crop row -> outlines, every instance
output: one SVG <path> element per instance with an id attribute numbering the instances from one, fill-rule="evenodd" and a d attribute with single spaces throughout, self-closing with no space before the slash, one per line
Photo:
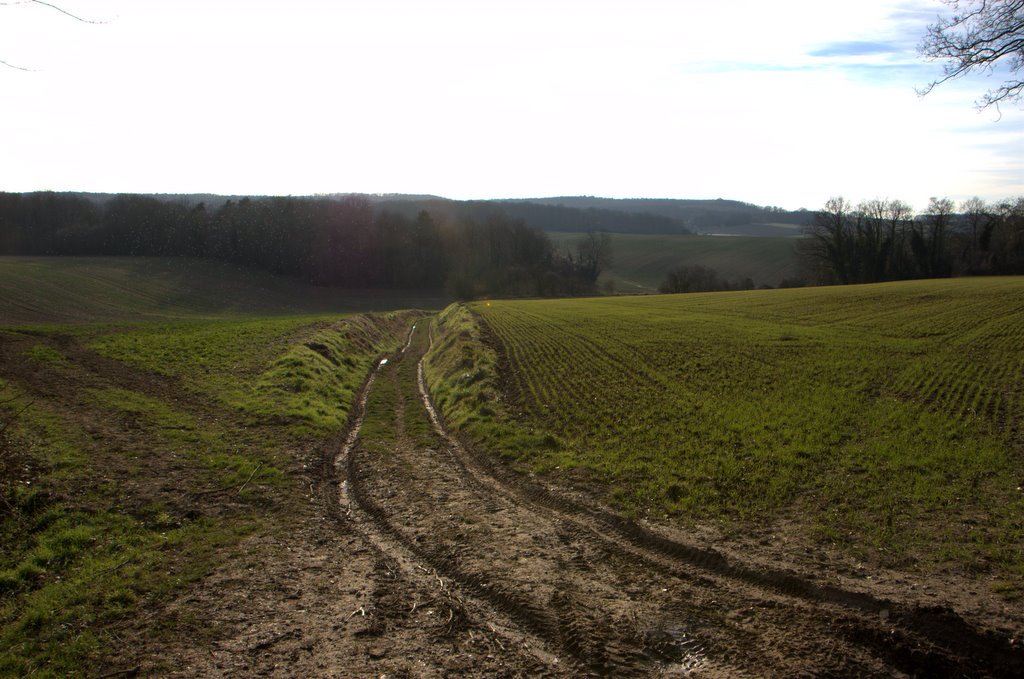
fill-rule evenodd
<path id="1" fill-rule="evenodd" d="M 991 558 L 1020 564 L 1024 558 L 1009 542 L 1023 535 L 1018 470 L 1024 458 L 1019 436 L 1024 372 L 1024 279 L 1011 278 L 903 283 L 871 286 L 681 296 L 495 302 L 473 306 L 497 337 L 506 356 L 512 395 L 525 425 L 549 432 L 562 444 L 557 450 L 538 449 L 525 454 L 538 468 L 574 467 L 608 483 L 611 500 L 630 510 L 699 518 L 783 520 L 797 512 L 814 517 L 819 534 L 878 545 L 907 557 L 944 539 L 922 528 L 924 519 L 970 512 L 984 519 L 967 528 L 951 520 L 938 529 L 947 539 L 983 542 Z"/>

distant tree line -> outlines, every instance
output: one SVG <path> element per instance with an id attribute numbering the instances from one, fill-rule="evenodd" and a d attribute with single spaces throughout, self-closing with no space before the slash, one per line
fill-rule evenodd
<path id="1" fill-rule="evenodd" d="M 376 203 L 378 208 L 411 216 L 424 209 L 433 215 L 480 221 L 499 216 L 521 221 L 545 231 L 568 232 L 580 232 L 600 231 L 620 233 L 670 233 L 691 234 L 683 221 L 655 214 L 589 207 L 570 207 L 525 200 L 491 200 L 455 201 L 435 198 L 424 200 L 405 200 L 399 199 L 381 200 Z"/>
<path id="2" fill-rule="evenodd" d="M 557 253 L 543 231 L 497 213 L 479 221 L 467 218 L 436 220 L 425 210 L 412 216 L 375 208 L 365 197 L 325 198 L 280 197 L 228 200 L 212 211 L 206 204 L 136 195 L 118 195 L 98 202 L 76 194 L 43 192 L 26 194 L 0 193 L 0 254 L 39 255 L 96 255 L 196 257 L 226 261 L 275 273 L 300 277 L 315 285 L 355 288 L 446 289 L 462 298 L 496 295 L 526 296 L 575 294 L 593 291 L 598 275 L 611 258 L 606 234 L 588 234 L 574 252 Z"/>
<path id="3" fill-rule="evenodd" d="M 923 214 L 915 215 L 907 203 L 897 200 L 870 200 L 854 206 L 843 197 L 829 199 L 806 229 L 806 237 L 798 242 L 798 252 L 809 282 L 828 284 L 864 283 L 904 279 L 997 274 L 1024 274 L 1024 197 L 991 205 L 975 197 L 957 207 L 952 200 L 933 198 Z"/>
<path id="4" fill-rule="evenodd" d="M 763 207 L 730 200 L 636 199 L 617 199 L 586 197 L 561 197 L 512 200 L 456 201 L 436 197 L 398 196 L 369 196 L 380 207 L 412 216 L 424 208 L 434 216 L 448 215 L 479 220 L 497 214 L 520 220 L 547 231 L 573 232 L 606 231 L 612 233 L 671 234 L 713 233 L 721 231 L 742 233 L 752 226 L 759 226 L 762 231 L 766 224 L 804 226 L 812 213 L 805 210 L 790 211 L 775 207 Z"/>

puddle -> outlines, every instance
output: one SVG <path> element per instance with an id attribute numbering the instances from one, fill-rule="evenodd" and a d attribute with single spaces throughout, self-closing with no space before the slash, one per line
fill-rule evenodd
<path id="1" fill-rule="evenodd" d="M 707 666 L 707 659 L 702 642 L 682 625 L 673 625 L 661 628 L 649 630 L 644 634 L 645 645 L 666 661 L 668 671 L 690 673 Z"/>

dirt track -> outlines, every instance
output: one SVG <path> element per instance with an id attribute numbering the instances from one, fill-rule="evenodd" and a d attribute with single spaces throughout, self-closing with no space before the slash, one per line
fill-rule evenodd
<path id="1" fill-rule="evenodd" d="M 424 331 L 412 334 L 407 350 L 389 359 L 368 381 L 341 452 L 325 464 L 324 502 L 336 521 L 368 543 L 387 578 L 378 579 L 371 607 L 360 610 L 369 621 L 370 634 L 387 644 L 403 645 L 400 629 L 416 616 L 440 641 L 468 659 L 465 668 L 481 675 L 736 676 L 856 675 L 1019 676 L 1024 672 L 1024 655 L 1005 640 L 976 631 L 950 609 L 919 607 L 817 583 L 810 577 L 743 563 L 697 545 L 674 541 L 596 507 L 582 497 L 571 497 L 508 471 L 467 447 L 445 430 L 431 408 L 418 362 L 428 343 Z M 410 670 L 381 658 L 374 671 L 402 674 Z"/>
<path id="2" fill-rule="evenodd" d="M 1004 634 L 990 633 L 946 607 L 915 603 L 921 595 L 846 585 L 830 571 L 790 570 L 752 544 L 711 549 L 700 538 L 639 525 L 608 513 L 585 495 L 552 488 L 508 469 L 451 436 L 433 414 L 418 365 L 429 340 L 422 329 L 412 333 L 405 351 L 391 357 L 369 377 L 346 432 L 320 451 L 295 452 L 293 473 L 310 492 L 281 497 L 268 507 L 274 527 L 248 537 L 209 574 L 175 600 L 117 625 L 115 638 L 124 640 L 100 672 L 186 676 L 483 677 L 514 676 L 1024 676 L 1024 652 Z M 182 465 L 127 467 L 113 451 L 103 463 L 107 476 L 123 472 L 127 497 L 160 498 L 171 508 L 190 498 L 188 510 L 216 516 L 233 509 L 216 495 L 198 493 L 203 479 L 182 477 Z M 60 347 L 85 367 L 80 388 L 43 380 L 49 373 L 20 376 L 39 393 L 78 395 L 96 379 L 166 397 L 201 416 L 208 407 L 165 379 L 136 372 L 85 351 L 68 340 Z M 113 424 L 97 450 L 146 448 Z M 87 422 L 101 422 L 95 412 L 82 410 Z M 24 347 L 12 341 L 6 351 L 13 356 Z M 196 491 L 178 498 L 176 488 Z"/>

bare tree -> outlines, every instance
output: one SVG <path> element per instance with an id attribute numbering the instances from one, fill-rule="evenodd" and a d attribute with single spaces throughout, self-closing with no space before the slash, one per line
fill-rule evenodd
<path id="1" fill-rule="evenodd" d="M 855 207 L 841 196 L 828 199 L 822 210 L 818 211 L 812 224 L 805 229 L 806 238 L 800 240 L 796 247 L 804 273 L 812 280 L 824 283 L 866 283 L 905 278 L 913 274 L 914 264 L 909 258 L 908 249 L 911 244 L 914 220 L 911 207 L 901 200 L 875 199 L 861 202 Z M 930 233 L 922 235 L 922 243 L 929 242 Z"/>
<path id="2" fill-rule="evenodd" d="M 887 228 L 888 222 L 889 201 L 878 199 L 860 202 L 856 210 L 856 233 L 858 256 L 861 262 L 861 281 L 868 282 L 884 280 L 887 276 L 894 239 L 891 238 Z"/>
<path id="3" fill-rule="evenodd" d="M 1024 274 L 1024 196 L 1001 202 L 993 208 L 993 220 L 982 235 L 982 245 L 989 250 L 992 258 L 990 266 L 992 272 L 1002 274 Z"/>
<path id="4" fill-rule="evenodd" d="M 888 267 L 888 276 L 895 279 L 903 278 L 909 275 L 911 265 L 907 256 L 907 249 L 906 244 L 910 232 L 913 219 L 913 209 L 907 202 L 896 199 L 885 201 L 885 219 L 887 223 L 889 238 L 892 243 L 890 250 L 890 261 Z"/>
<path id="5" fill-rule="evenodd" d="M 924 214 L 917 221 L 911 234 L 911 247 L 920 275 L 926 278 L 944 277 L 951 275 L 951 263 L 947 247 L 947 240 L 954 221 L 955 205 L 950 199 L 932 197 Z"/>
<path id="6" fill-rule="evenodd" d="M 938 85 L 975 71 L 991 74 L 998 65 L 1008 66 L 1009 77 L 999 86 L 987 92 L 976 104 L 980 110 L 1004 101 L 1020 102 L 1024 91 L 1024 80 L 1017 75 L 1024 67 L 1024 0 L 941 0 L 953 9 L 953 15 L 939 20 L 928 27 L 926 35 L 917 49 L 924 58 L 944 61 L 943 77 L 933 81 L 918 92 L 924 96 Z"/>
<path id="7" fill-rule="evenodd" d="M 979 246 L 986 227 L 991 218 L 989 208 L 981 198 L 975 196 L 962 203 L 960 209 L 964 219 L 966 247 L 960 258 L 964 262 L 964 267 L 969 273 L 979 266 Z"/>
<path id="8" fill-rule="evenodd" d="M 601 272 L 611 266 L 612 254 L 611 238 L 607 232 L 588 231 L 584 239 L 577 244 L 575 261 L 585 281 L 592 283 L 596 282 Z"/>
<path id="9" fill-rule="evenodd" d="M 799 241 L 797 247 L 800 257 L 811 276 L 820 282 L 848 284 L 855 281 L 853 249 L 855 240 L 853 235 L 854 209 L 850 202 L 842 197 L 831 197 L 821 211 L 816 212 L 813 223 L 806 228 L 805 233 L 808 237 Z"/>

